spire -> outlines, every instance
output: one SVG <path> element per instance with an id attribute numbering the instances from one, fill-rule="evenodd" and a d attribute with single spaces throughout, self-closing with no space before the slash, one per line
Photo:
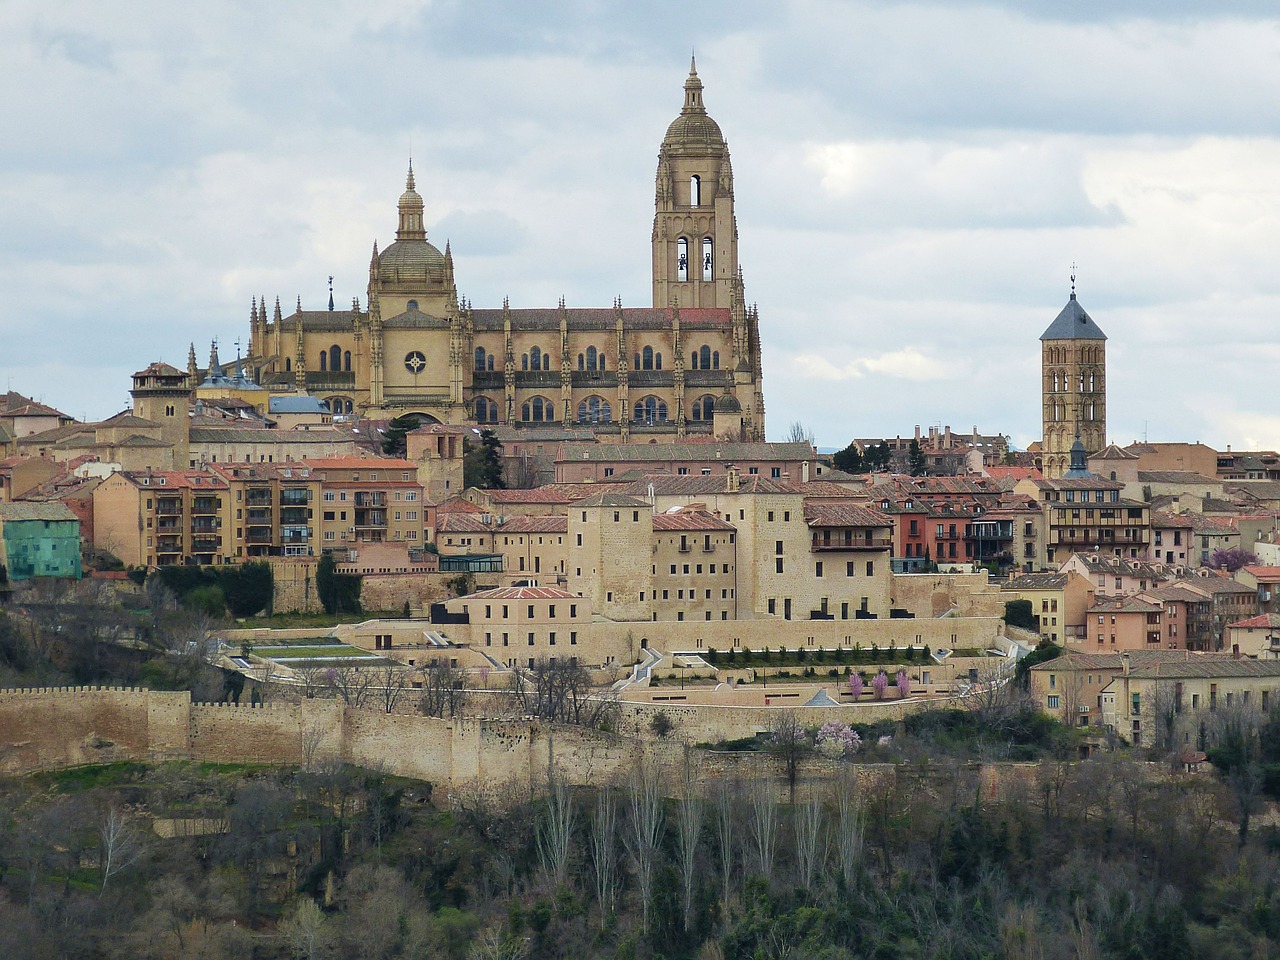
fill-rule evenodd
<path id="1" fill-rule="evenodd" d="M 406 182 L 406 190 L 401 196 L 398 204 L 399 216 L 397 234 L 397 240 L 426 240 L 424 216 L 424 206 L 422 197 L 416 192 L 411 159 L 410 161 Z"/>
<path id="2" fill-rule="evenodd" d="M 705 114 L 705 109 L 702 98 L 703 86 L 696 72 L 696 61 L 691 57 L 690 73 L 684 84 L 685 98 L 681 114 Z"/>
<path id="3" fill-rule="evenodd" d="M 211 341 L 211 351 L 208 372 L 208 377 L 211 378 L 221 373 L 221 367 L 218 356 L 216 339 Z"/>
<path id="4" fill-rule="evenodd" d="M 328 309 L 331 313 L 335 310 L 333 295 L 333 277 L 331 274 L 328 278 L 328 288 L 329 292 Z"/>
<path id="5" fill-rule="evenodd" d="M 189 385 L 194 386 L 196 383 L 196 379 L 198 370 L 195 350 L 193 341 L 189 346 L 187 369 Z"/>
<path id="6" fill-rule="evenodd" d="M 277 330 L 282 318 L 281 306 L 279 296 L 277 296 L 275 300 L 273 321 L 277 324 Z"/>
<path id="7" fill-rule="evenodd" d="M 1074 261 L 1071 270 L 1070 279 L 1071 285 L 1070 300 L 1076 300 L 1076 267 Z"/>

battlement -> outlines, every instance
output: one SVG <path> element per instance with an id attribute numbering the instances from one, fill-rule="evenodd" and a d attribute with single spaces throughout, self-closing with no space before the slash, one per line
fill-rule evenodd
<path id="1" fill-rule="evenodd" d="M 146 688 L 136 687 L 85 685 L 79 686 L 25 688 L 0 688 L 0 698 L 7 697 L 17 697 L 63 695 L 81 695 L 89 693 L 105 693 L 150 694 L 154 692 Z"/>

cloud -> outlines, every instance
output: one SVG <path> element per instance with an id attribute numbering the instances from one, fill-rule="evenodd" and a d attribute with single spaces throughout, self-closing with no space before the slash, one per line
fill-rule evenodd
<path id="1" fill-rule="evenodd" d="M 925 356 L 912 346 L 878 356 L 851 359 L 838 364 L 827 357 L 814 354 L 799 354 L 790 358 L 791 370 L 803 378 L 822 381 L 860 380 L 870 375 L 876 375 L 887 378 L 919 381 L 942 380 L 955 375 L 957 371 L 934 359 Z"/>

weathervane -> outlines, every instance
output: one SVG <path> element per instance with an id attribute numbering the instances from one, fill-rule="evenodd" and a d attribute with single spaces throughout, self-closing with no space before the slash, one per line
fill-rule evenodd
<path id="1" fill-rule="evenodd" d="M 1070 280 L 1071 284 L 1071 295 L 1074 300 L 1076 293 L 1076 263 L 1073 261 L 1071 268 Z"/>

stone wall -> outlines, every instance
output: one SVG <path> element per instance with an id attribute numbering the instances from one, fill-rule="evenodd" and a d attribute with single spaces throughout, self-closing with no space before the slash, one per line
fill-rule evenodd
<path id="1" fill-rule="evenodd" d="M 996 618 L 1003 616 L 1005 598 L 996 586 L 992 585 L 986 571 L 967 574 L 894 574 L 892 585 L 892 606 L 910 611 L 918 617 L 938 617 L 954 608 L 959 617 Z"/>
<path id="2" fill-rule="evenodd" d="M 652 766 L 674 792 L 688 769 L 696 780 L 782 778 L 775 758 L 760 754 L 721 754 L 691 748 L 694 743 L 749 736 L 769 728 L 779 713 L 765 708 L 697 708 L 666 704 L 623 704 L 618 734 L 549 724 L 531 719 L 441 719 L 351 709 L 333 700 L 315 700 L 259 706 L 192 703 L 188 693 L 87 687 L 0 691 L 0 773 L 19 774 L 98 763 L 187 759 L 226 763 L 301 764 L 337 759 L 432 783 L 444 793 L 475 792 L 514 802 L 542 792 L 549 775 L 575 786 L 623 782 L 643 763 Z M 907 701 L 856 707 L 799 708 L 801 722 L 814 726 L 836 717 L 849 722 L 900 716 L 927 703 Z M 802 779 L 814 782 L 831 779 L 840 767 L 816 756 L 805 761 Z M 658 741 L 649 734 L 649 722 L 662 709 L 676 722 L 671 736 Z"/>

